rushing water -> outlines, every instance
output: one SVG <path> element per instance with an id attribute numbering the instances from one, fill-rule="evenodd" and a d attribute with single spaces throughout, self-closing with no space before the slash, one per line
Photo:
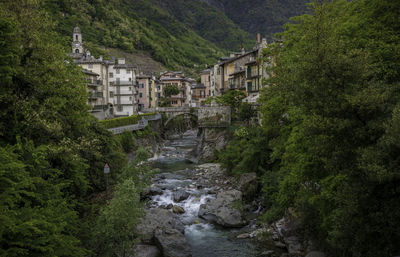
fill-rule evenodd
<path id="1" fill-rule="evenodd" d="M 225 229 L 206 222 L 198 217 L 198 213 L 200 205 L 206 203 L 208 199 L 214 198 L 214 195 L 208 194 L 209 188 L 199 188 L 193 179 L 193 175 L 195 166 L 186 160 L 188 153 L 198 145 L 197 131 L 188 131 L 180 137 L 173 139 L 167 141 L 165 147 L 159 155 L 152 158 L 153 164 L 161 170 L 157 180 L 154 182 L 156 186 L 163 189 L 163 194 L 152 197 L 152 205 L 154 208 L 160 206 L 167 206 L 171 204 L 178 205 L 184 209 L 186 213 L 178 215 L 185 226 L 185 235 L 191 247 L 193 257 L 256 257 L 255 248 L 251 241 L 235 238 L 240 231 L 236 229 Z M 191 194 L 185 201 L 177 203 L 173 201 L 173 192 L 182 188 Z"/>

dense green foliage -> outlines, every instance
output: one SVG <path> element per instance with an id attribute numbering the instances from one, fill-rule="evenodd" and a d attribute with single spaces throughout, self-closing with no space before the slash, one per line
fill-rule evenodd
<path id="1" fill-rule="evenodd" d="M 173 85 L 168 85 L 164 87 L 163 90 L 165 97 L 169 97 L 173 95 L 177 95 L 179 94 L 179 90 L 177 86 Z"/>
<path id="2" fill-rule="evenodd" d="M 137 124 L 141 118 L 141 117 L 146 116 L 151 116 L 156 114 L 154 113 L 145 113 L 147 114 L 134 115 L 127 117 L 116 118 L 107 120 L 102 120 L 98 122 L 105 128 L 113 128 L 130 125 L 135 124 Z"/>
<path id="3" fill-rule="evenodd" d="M 256 114 L 250 103 L 244 102 L 243 103 L 243 99 L 247 96 L 245 92 L 238 90 L 231 90 L 226 93 L 220 96 L 216 97 L 210 97 L 205 100 L 203 104 L 210 105 L 214 101 L 218 104 L 223 106 L 227 106 L 231 107 L 232 113 L 232 120 L 237 121 L 242 121 L 247 122 L 251 120 Z"/>
<path id="4" fill-rule="evenodd" d="M 68 60 L 60 39 L 54 31 L 54 26 L 46 13 L 40 9 L 40 1 L 32 0 L 22 1 L 1 1 L 0 6 L 0 76 L 1 83 L 0 102 L 0 223 L 0 256 L 87 256 L 88 252 L 81 238 L 87 235 L 87 227 L 82 219 L 88 206 L 87 198 L 105 189 L 105 180 L 103 169 L 105 163 L 109 164 L 111 171 L 108 182 L 111 186 L 127 162 L 119 142 L 93 117 L 88 113 L 86 85 L 85 79 L 80 68 Z"/>
<path id="5" fill-rule="evenodd" d="M 234 174 L 253 171 L 258 173 L 263 183 L 263 193 L 268 210 L 264 218 L 271 221 L 289 213 L 301 219 L 304 239 L 316 239 L 331 256 L 394 256 L 400 254 L 400 233 L 398 229 L 400 225 L 400 180 L 399 165 L 400 143 L 398 135 L 399 124 L 400 80 L 400 18 L 397 14 L 400 7 L 400 2 L 385 0 L 359 0 L 351 1 L 340 0 L 313 5 L 313 15 L 305 15 L 294 19 L 280 36 L 283 40 L 283 45 L 277 43 L 270 46 L 266 53 L 275 64 L 270 71 L 273 75 L 268 81 L 269 87 L 265 89 L 261 100 L 263 120 L 262 128 L 238 132 L 234 139 L 220 157 L 227 169 Z"/>
<path id="6" fill-rule="evenodd" d="M 145 149 L 139 148 L 136 153 L 136 159 L 123 169 L 118 178 L 118 183 L 116 186 L 113 197 L 106 206 L 101 209 L 99 214 L 92 229 L 91 248 L 95 250 L 96 256 L 129 256 L 132 251 L 134 244 L 137 240 L 137 235 L 136 226 L 143 214 L 142 204 L 140 200 L 140 193 L 144 191 L 149 184 L 154 173 L 149 167 L 140 163 L 147 160 L 149 156 Z"/>

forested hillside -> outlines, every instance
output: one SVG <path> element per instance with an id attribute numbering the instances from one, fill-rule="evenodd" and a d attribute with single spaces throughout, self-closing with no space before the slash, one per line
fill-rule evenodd
<path id="1" fill-rule="evenodd" d="M 107 1 L 103 0 L 89 1 L 68 0 L 54 1 L 47 0 L 43 3 L 53 20 L 57 22 L 56 30 L 64 37 L 64 45 L 69 47 L 71 30 L 78 25 L 83 32 L 85 42 L 94 55 L 105 54 L 101 46 L 120 49 L 126 52 L 144 51 L 149 53 L 155 60 L 170 68 L 189 67 L 205 64 L 210 64 L 229 51 L 238 51 L 243 43 L 248 49 L 253 47 L 255 40 L 255 34 L 259 32 L 270 37 L 275 32 L 282 30 L 282 26 L 291 16 L 300 14 L 305 11 L 305 0 L 267 1 L 260 0 L 254 1 L 231 1 L 217 0 L 211 1 L 189 0 L 169 0 L 165 1 L 149 0 L 115 0 Z"/>
<path id="2" fill-rule="evenodd" d="M 220 9 L 234 22 L 239 25 L 241 29 L 253 34 L 260 33 L 267 36 L 270 40 L 274 33 L 281 32 L 283 31 L 283 25 L 288 21 L 290 17 L 300 15 L 306 12 L 307 8 L 306 4 L 313 1 L 307 0 L 254 0 L 250 1 L 236 0 L 198 0 L 207 2 Z"/>
<path id="3" fill-rule="evenodd" d="M 241 42 L 249 42 L 251 36 L 242 30 L 225 16 L 221 11 L 209 5 L 195 1 L 128 1 L 120 0 L 104 1 L 100 0 L 96 1 L 61 0 L 63 1 L 46 1 L 45 6 L 52 18 L 58 23 L 57 30 L 64 38 L 65 45 L 69 46 L 72 27 L 79 26 L 83 32 L 85 42 L 95 55 L 101 54 L 101 46 L 121 49 L 127 52 L 134 52 L 138 50 L 149 52 L 153 58 L 170 68 L 178 68 L 179 66 L 190 67 L 200 64 L 210 64 L 229 50 L 240 48 Z"/>

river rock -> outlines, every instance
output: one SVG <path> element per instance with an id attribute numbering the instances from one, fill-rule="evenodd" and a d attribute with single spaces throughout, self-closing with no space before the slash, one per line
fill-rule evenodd
<path id="1" fill-rule="evenodd" d="M 302 251 L 302 246 L 298 237 L 296 236 L 289 236 L 291 237 L 286 237 L 285 236 L 284 241 L 287 247 L 288 251 L 289 254 L 294 255 L 300 255 Z"/>
<path id="2" fill-rule="evenodd" d="M 191 257 L 191 251 L 190 247 L 185 238 L 184 234 L 179 231 L 175 229 L 157 229 L 155 232 L 155 239 L 156 243 L 161 250 L 164 257 Z"/>
<path id="3" fill-rule="evenodd" d="M 149 192 L 150 195 L 153 196 L 158 195 L 162 195 L 163 193 L 163 192 L 160 188 L 156 187 L 150 187 Z"/>
<path id="4" fill-rule="evenodd" d="M 190 195 L 187 191 L 183 190 L 179 190 L 173 193 L 173 198 L 175 202 L 180 202 L 187 199 Z"/>
<path id="5" fill-rule="evenodd" d="M 178 214 L 182 214 L 186 212 L 185 211 L 182 207 L 175 205 L 173 205 L 172 209 L 174 213 Z"/>
<path id="6" fill-rule="evenodd" d="M 237 236 L 235 237 L 238 239 L 245 239 L 250 238 L 250 233 L 243 233 L 245 234 L 240 234 Z"/>
<path id="7" fill-rule="evenodd" d="M 308 253 L 307 254 L 305 257 L 326 257 L 326 254 L 322 252 L 316 251 L 312 251 Z"/>
<path id="8" fill-rule="evenodd" d="M 161 254 L 160 250 L 155 246 L 153 245 L 144 245 L 140 244 L 135 247 L 133 257 L 159 257 Z"/>
<path id="9" fill-rule="evenodd" d="M 232 190 L 228 191 L 225 191 L 217 194 L 216 198 L 211 200 L 208 204 L 201 204 L 198 215 L 202 218 L 207 220 L 211 222 L 214 222 L 225 227 L 241 227 L 247 224 L 245 220 L 244 220 L 241 212 L 235 207 L 235 203 L 241 203 L 242 199 L 242 195 L 240 191 L 236 190 Z"/>
<path id="10" fill-rule="evenodd" d="M 159 228 L 166 229 L 175 229 L 179 231 L 183 234 L 184 232 L 184 226 L 180 220 L 178 219 L 176 215 L 168 210 L 160 208 L 156 208 L 154 209 L 146 210 L 146 213 L 144 217 L 141 221 L 137 226 L 137 231 L 139 232 L 142 243 L 152 244 L 154 241 L 154 231 Z"/>

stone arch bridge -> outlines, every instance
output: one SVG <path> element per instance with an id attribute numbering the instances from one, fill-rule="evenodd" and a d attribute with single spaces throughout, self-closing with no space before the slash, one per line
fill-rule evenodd
<path id="1" fill-rule="evenodd" d="M 170 121 L 176 117 L 183 115 L 189 116 L 193 116 L 197 118 L 199 128 L 227 127 L 231 124 L 231 108 L 228 106 L 212 106 L 208 107 L 158 107 L 151 110 L 152 111 L 165 114 L 164 115 L 167 119 L 163 122 L 166 126 Z"/>

